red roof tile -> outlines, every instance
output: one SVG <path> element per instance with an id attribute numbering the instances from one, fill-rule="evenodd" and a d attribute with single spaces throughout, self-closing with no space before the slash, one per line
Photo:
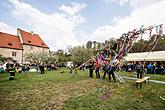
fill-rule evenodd
<path id="1" fill-rule="evenodd" d="M 14 35 L 9 34 L 1 32 L 0 33 L 0 47 L 5 48 L 18 49 L 22 49 L 22 47 L 19 37 Z"/>
<path id="2" fill-rule="evenodd" d="M 18 28 L 18 29 L 20 32 L 23 43 L 24 44 L 36 46 L 47 48 L 49 48 L 45 43 L 39 36 L 39 35 L 32 33 L 24 31 Z"/>

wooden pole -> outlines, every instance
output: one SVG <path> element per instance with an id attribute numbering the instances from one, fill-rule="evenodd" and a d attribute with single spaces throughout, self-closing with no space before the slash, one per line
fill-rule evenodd
<path id="1" fill-rule="evenodd" d="M 95 57 L 97 56 L 95 56 L 91 58 L 82 64 L 78 67 L 77 66 L 76 70 L 80 68 L 84 65 L 90 61 Z"/>

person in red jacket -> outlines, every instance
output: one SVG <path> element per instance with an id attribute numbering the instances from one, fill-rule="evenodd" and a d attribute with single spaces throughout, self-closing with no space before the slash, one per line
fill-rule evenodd
<path id="1" fill-rule="evenodd" d="M 95 68 L 96 78 L 100 78 L 100 72 L 99 74 L 100 67 L 100 65 L 97 59 L 95 62 Z"/>

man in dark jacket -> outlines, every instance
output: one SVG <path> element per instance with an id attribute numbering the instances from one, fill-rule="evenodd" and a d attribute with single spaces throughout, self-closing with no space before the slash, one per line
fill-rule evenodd
<path id="1" fill-rule="evenodd" d="M 143 73 L 144 69 L 144 68 L 141 62 L 139 62 L 136 66 L 137 78 L 142 78 Z"/>
<path id="2" fill-rule="evenodd" d="M 44 74 L 44 63 L 39 66 L 41 73 L 42 74 Z"/>
<path id="3" fill-rule="evenodd" d="M 90 61 L 89 67 L 89 71 L 90 75 L 88 76 L 93 77 L 93 75 L 94 63 L 93 61 Z"/>
<path id="4" fill-rule="evenodd" d="M 117 68 L 113 65 L 109 65 L 108 73 L 109 75 L 109 81 L 111 81 L 111 74 L 115 83 L 116 81 L 116 80 L 114 72 L 116 69 Z"/>

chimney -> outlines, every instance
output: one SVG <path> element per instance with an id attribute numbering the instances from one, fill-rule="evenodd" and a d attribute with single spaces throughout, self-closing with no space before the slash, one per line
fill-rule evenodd
<path id="1" fill-rule="evenodd" d="M 33 31 L 31 31 L 31 35 L 34 35 Z"/>

